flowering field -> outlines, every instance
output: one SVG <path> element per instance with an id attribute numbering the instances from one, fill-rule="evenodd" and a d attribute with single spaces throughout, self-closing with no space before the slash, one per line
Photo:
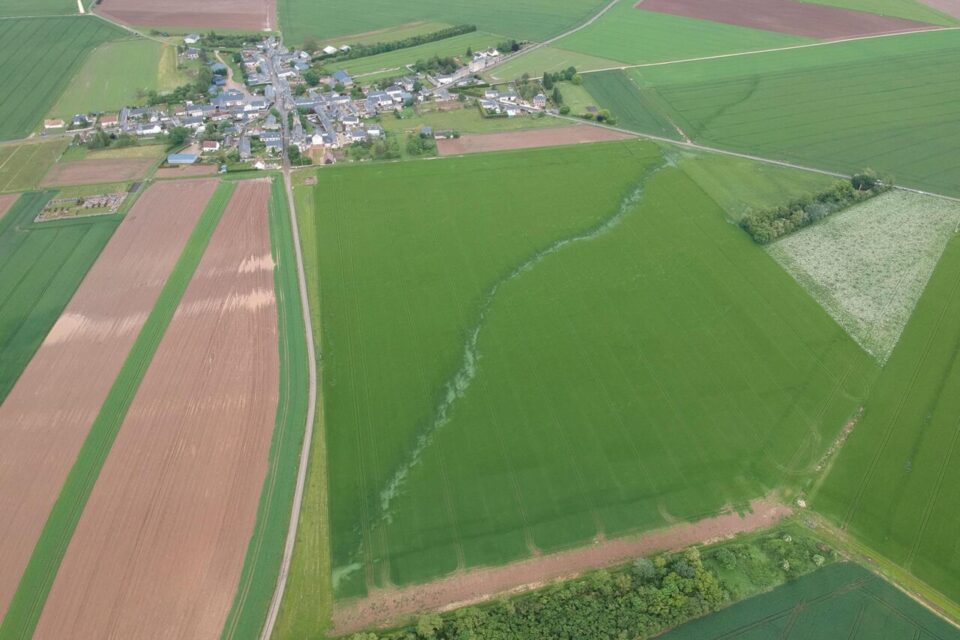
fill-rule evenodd
<path id="1" fill-rule="evenodd" d="M 960 203 L 934 197 L 894 191 L 857 206 L 770 245 L 769 252 L 812 294 L 861 346 L 881 362 L 887 360 L 915 306 L 947 242 L 960 222 Z"/>

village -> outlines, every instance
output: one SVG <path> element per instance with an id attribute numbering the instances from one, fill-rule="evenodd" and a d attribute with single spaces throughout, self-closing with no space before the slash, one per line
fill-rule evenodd
<path id="1" fill-rule="evenodd" d="M 271 35 L 232 54 L 233 66 L 227 64 L 217 48 L 204 46 L 206 36 L 192 34 L 185 36 L 177 54 L 184 63 L 208 69 L 210 81 L 205 100 L 187 98 L 177 102 L 178 95 L 153 97 L 152 104 L 125 107 L 118 112 L 78 114 L 70 121 L 52 119 L 44 120 L 43 135 L 73 134 L 75 143 L 100 146 L 125 145 L 165 141 L 171 149 L 165 160 L 168 165 L 218 164 L 222 173 L 230 167 L 264 169 L 279 168 L 285 148 L 294 164 L 333 163 L 343 159 L 381 157 L 362 151 L 391 136 L 380 123 L 382 117 L 400 117 L 401 112 L 427 104 L 441 110 L 475 107 L 483 118 L 508 118 L 541 116 L 548 111 L 556 113 L 539 84 L 528 83 L 519 92 L 514 83 L 496 89 L 486 84 L 478 74 L 501 61 L 504 55 L 494 47 L 457 58 L 457 68 L 451 73 L 433 73 L 408 64 L 403 75 L 366 83 L 343 70 L 328 71 L 328 62 L 350 53 L 350 45 L 326 46 L 314 52 L 288 48 Z M 430 148 L 430 141 L 459 136 L 458 131 L 422 126 L 417 134 L 426 141 L 419 148 Z"/>

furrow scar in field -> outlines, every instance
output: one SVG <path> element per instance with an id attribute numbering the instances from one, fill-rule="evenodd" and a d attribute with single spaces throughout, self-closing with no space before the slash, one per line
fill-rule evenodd
<path id="1" fill-rule="evenodd" d="M 644 187 L 648 180 L 660 170 L 674 163 L 664 156 L 660 162 L 645 171 L 637 185 L 623 198 L 613 214 L 593 227 L 573 236 L 557 240 L 532 255 L 491 286 L 482 300 L 476 321 L 467 332 L 461 366 L 446 383 L 443 399 L 437 407 L 431 420 L 416 438 L 416 442 L 407 459 L 394 473 L 386 486 L 380 493 L 380 517 L 387 522 L 391 521 L 390 507 L 393 500 L 399 493 L 405 480 L 413 467 L 418 464 L 424 451 L 429 447 L 436 433 L 448 423 L 450 412 L 457 401 L 465 395 L 475 375 L 481 355 L 478 349 L 478 341 L 488 312 L 496 300 L 497 294 L 502 287 L 532 269 L 547 257 L 572 244 L 592 240 L 608 233 L 614 229 L 642 198 Z"/>

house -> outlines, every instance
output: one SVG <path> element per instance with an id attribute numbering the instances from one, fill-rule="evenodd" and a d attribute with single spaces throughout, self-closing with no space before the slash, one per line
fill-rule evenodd
<path id="1" fill-rule="evenodd" d="M 176 153 L 167 155 L 167 163 L 173 165 L 190 165 L 197 162 L 198 158 L 197 154 Z"/>
<path id="2" fill-rule="evenodd" d="M 159 123 L 150 123 L 148 124 L 144 124 L 138 125 L 135 132 L 137 136 L 152 136 L 159 135 L 163 130 Z"/>
<path id="3" fill-rule="evenodd" d="M 205 153 L 215 152 L 220 150 L 220 142 L 213 140 L 206 140 L 202 142 L 202 152 Z"/>
<path id="4" fill-rule="evenodd" d="M 44 122 L 44 130 L 55 129 L 63 129 L 66 125 L 65 121 L 61 119 L 45 119 Z"/>
<path id="5" fill-rule="evenodd" d="M 204 121 L 202 117 L 198 116 L 188 116 L 190 115 L 179 118 L 180 126 L 192 129 L 196 131 L 204 127 Z"/>
<path id="6" fill-rule="evenodd" d="M 500 93 L 498 90 L 491 88 L 487 88 L 484 93 L 484 97 L 489 100 L 496 100 L 500 97 Z"/>
<path id="7" fill-rule="evenodd" d="M 184 43 L 189 46 L 195 45 L 199 43 L 201 38 L 200 34 L 189 34 L 183 38 Z"/>
<path id="8" fill-rule="evenodd" d="M 335 82 L 341 84 L 346 87 L 352 86 L 354 83 L 352 78 L 346 71 L 340 70 L 336 70 L 333 75 Z"/>
<path id="9" fill-rule="evenodd" d="M 337 48 L 330 45 L 326 45 L 322 50 L 322 52 L 326 55 L 335 55 L 339 51 Z"/>
<path id="10" fill-rule="evenodd" d="M 183 54 L 183 57 L 188 60 L 194 60 L 199 59 L 200 55 L 200 50 L 192 47 L 186 49 Z"/>
<path id="11" fill-rule="evenodd" d="M 251 142 L 249 136 L 242 136 L 239 141 L 238 148 L 239 154 L 241 159 L 245 160 L 250 158 L 252 154 L 251 149 Z"/>
<path id="12" fill-rule="evenodd" d="M 344 53 L 348 53 L 352 50 L 350 45 L 342 45 L 339 49 L 340 52 Z"/>
<path id="13" fill-rule="evenodd" d="M 271 112 L 267 117 L 265 122 L 263 126 L 264 129 L 272 130 L 276 130 L 280 129 L 280 125 L 275 116 Z"/>
<path id="14" fill-rule="evenodd" d="M 454 137 L 452 130 L 437 130 L 434 134 L 435 139 L 440 140 L 449 139 Z"/>
<path id="15" fill-rule="evenodd" d="M 282 141 L 278 139 L 276 140 L 269 140 L 263 141 L 265 145 L 268 152 L 277 153 L 282 153 Z"/>
<path id="16" fill-rule="evenodd" d="M 420 135 L 425 138 L 433 137 L 433 131 L 432 127 L 428 126 L 424 126 L 420 128 Z"/>
<path id="17" fill-rule="evenodd" d="M 520 114 L 520 109 L 512 105 L 507 105 L 505 108 L 505 112 L 507 116 L 511 118 L 516 116 Z"/>
<path id="18" fill-rule="evenodd" d="M 118 127 L 119 123 L 119 118 L 117 114 L 102 114 L 99 121 L 101 127 L 105 129 L 110 129 Z"/>
<path id="19" fill-rule="evenodd" d="M 298 72 L 302 73 L 310 69 L 310 65 L 307 63 L 302 61 L 298 61 L 293 64 L 293 68 Z"/>
<path id="20" fill-rule="evenodd" d="M 538 108 L 542 108 L 546 107 L 547 101 L 547 97 L 543 94 L 537 94 L 533 99 L 533 103 L 534 107 Z"/>
<path id="21" fill-rule="evenodd" d="M 452 84 L 457 78 L 453 75 L 438 75 L 435 79 L 437 86 L 444 86 Z"/>
<path id="22" fill-rule="evenodd" d="M 371 137 L 378 138 L 384 135 L 384 129 L 378 124 L 374 124 L 367 127 L 366 131 L 367 135 Z"/>

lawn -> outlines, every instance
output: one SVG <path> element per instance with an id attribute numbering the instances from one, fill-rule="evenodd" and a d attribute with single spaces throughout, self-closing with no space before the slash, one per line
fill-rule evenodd
<path id="1" fill-rule="evenodd" d="M 160 62 L 165 59 L 175 61 L 175 57 L 163 56 L 165 47 L 174 50 L 153 40 L 137 39 L 105 43 L 93 51 L 84 64 L 70 82 L 63 94 L 50 111 L 51 117 L 69 118 L 78 113 L 116 111 L 125 106 L 138 104 L 140 91 L 151 90 L 162 91 L 172 89 L 176 84 L 176 74 L 164 73 L 165 82 L 174 81 L 173 85 L 160 86 Z"/>
<path id="2" fill-rule="evenodd" d="M 861 542 L 913 574 L 954 602 L 960 601 L 960 554 L 956 533 L 960 528 L 960 513 L 956 508 L 956 487 L 960 486 L 960 386 L 960 235 L 951 239 L 898 343 L 866 403 L 865 415 L 849 438 L 818 494 L 814 496 L 813 506 L 844 527 Z"/>
<path id="3" fill-rule="evenodd" d="M 0 0 L 0 17 L 21 17 L 28 16 L 67 15 L 78 14 L 77 0 Z"/>
<path id="4" fill-rule="evenodd" d="M 575 67 L 578 71 L 604 69 L 622 66 L 623 62 L 571 51 L 548 45 L 540 47 L 495 67 L 486 74 L 495 81 L 513 80 L 519 78 L 525 73 L 533 77 L 541 77 L 544 72 L 554 72 L 564 70 L 571 66 Z"/>
<path id="5" fill-rule="evenodd" d="M 915 638 L 953 640 L 960 638 L 960 631 L 884 580 L 856 564 L 844 563 L 825 567 L 769 592 L 741 602 L 719 612 L 691 622 L 661 636 L 662 640 L 689 640 L 778 638 L 782 640 L 798 640 L 808 638 L 846 638 L 850 640 L 871 640 L 879 638 Z"/>
<path id="6" fill-rule="evenodd" d="M 322 300 L 317 327 L 321 332 L 333 582 L 339 597 L 363 594 L 371 584 L 418 582 L 467 566 L 489 565 L 587 543 L 600 531 L 609 537 L 713 513 L 804 477 L 863 397 L 876 369 L 871 360 L 766 253 L 726 220 L 720 207 L 651 143 L 631 141 L 408 163 L 337 167 L 319 172 L 312 196 L 317 204 L 304 238 L 313 301 Z M 322 522 L 318 502 L 308 499 L 304 518 Z M 319 558 L 301 556 L 293 573 L 306 574 Z M 300 604 L 305 588 L 290 599 Z"/>
<path id="7" fill-rule="evenodd" d="M 478 50 L 493 46 L 503 41 L 503 37 L 478 31 L 413 47 L 401 49 L 385 53 L 327 65 L 331 70 L 344 69 L 354 76 L 363 75 L 385 70 L 391 72 L 384 75 L 402 75 L 410 73 L 404 66 L 436 56 L 447 57 L 459 57 L 466 60 L 465 52 L 470 48 Z"/>
<path id="8" fill-rule="evenodd" d="M 59 97 L 75 73 L 80 69 L 90 52 L 98 46 L 123 34 L 121 30 L 96 17 L 61 17 L 0 20 L 0 75 L 6 79 L 5 89 L 0 96 L 0 139 L 12 139 L 24 137 L 34 130 Z"/>
<path id="9" fill-rule="evenodd" d="M 24 193 L 0 221 L 0 403 L 4 399 L 55 322 L 120 221 L 116 215 L 60 222 L 33 223 L 35 217 L 55 192 L 54 191 Z"/>
<path id="10" fill-rule="evenodd" d="M 802 0 L 802 1 L 860 11 L 924 22 L 931 24 L 947 26 L 956 26 L 960 21 L 934 9 L 917 0 Z"/>
<path id="11" fill-rule="evenodd" d="M 582 115 L 586 113 L 587 107 L 597 107 L 598 103 L 583 85 L 577 85 L 570 82 L 556 83 L 563 100 L 563 105 L 570 107 L 570 113 L 573 115 Z"/>
<path id="12" fill-rule="evenodd" d="M 0 145 L 0 192 L 11 192 L 22 191 L 35 188 L 51 167 L 63 154 L 68 143 L 66 139 L 41 143 L 33 142 L 17 145 Z"/>
<path id="13" fill-rule="evenodd" d="M 659 98 L 655 92 L 641 87 L 636 78 L 621 70 L 615 70 L 583 75 L 583 86 L 596 101 L 596 105 L 610 110 L 616 121 L 616 126 L 647 134 L 678 140 L 683 137 L 658 103 Z"/>
<path id="14" fill-rule="evenodd" d="M 960 91 L 960 32 L 943 31 L 834 44 L 803 49 L 633 70 L 635 77 L 653 87 L 674 121 L 697 142 L 848 173 L 869 166 L 892 174 L 898 183 L 951 195 L 960 195 L 960 164 L 954 161 L 960 140 L 960 121 L 956 117 L 956 97 Z"/>
<path id="15" fill-rule="evenodd" d="M 398 118 L 387 113 L 381 117 L 381 123 L 385 130 L 396 132 L 418 132 L 422 126 L 430 126 L 437 130 L 450 130 L 462 133 L 487 133 L 564 125 L 568 123 L 556 118 L 524 116 L 511 118 L 483 118 L 476 107 L 468 107 L 449 111 L 429 110 L 425 109 L 409 117 Z"/>
<path id="16" fill-rule="evenodd" d="M 466 0 L 411 0 L 403 3 L 387 0 L 277 0 L 277 11 L 281 28 L 288 43 L 300 44 L 309 36 L 327 40 L 342 36 L 389 28 L 417 21 L 433 21 L 451 24 L 474 24 L 481 30 L 514 38 L 541 41 L 582 23 L 598 12 L 605 2 L 601 0 L 527 0 L 521 3 L 510 0 L 491 0 L 487 2 L 473 2 Z"/>
<path id="17" fill-rule="evenodd" d="M 759 50 L 814 42 L 802 37 L 735 26 L 637 9 L 633 0 L 621 0 L 615 7 L 590 26 L 556 42 L 555 46 L 567 50 L 632 64 L 692 58 L 751 50 Z"/>

